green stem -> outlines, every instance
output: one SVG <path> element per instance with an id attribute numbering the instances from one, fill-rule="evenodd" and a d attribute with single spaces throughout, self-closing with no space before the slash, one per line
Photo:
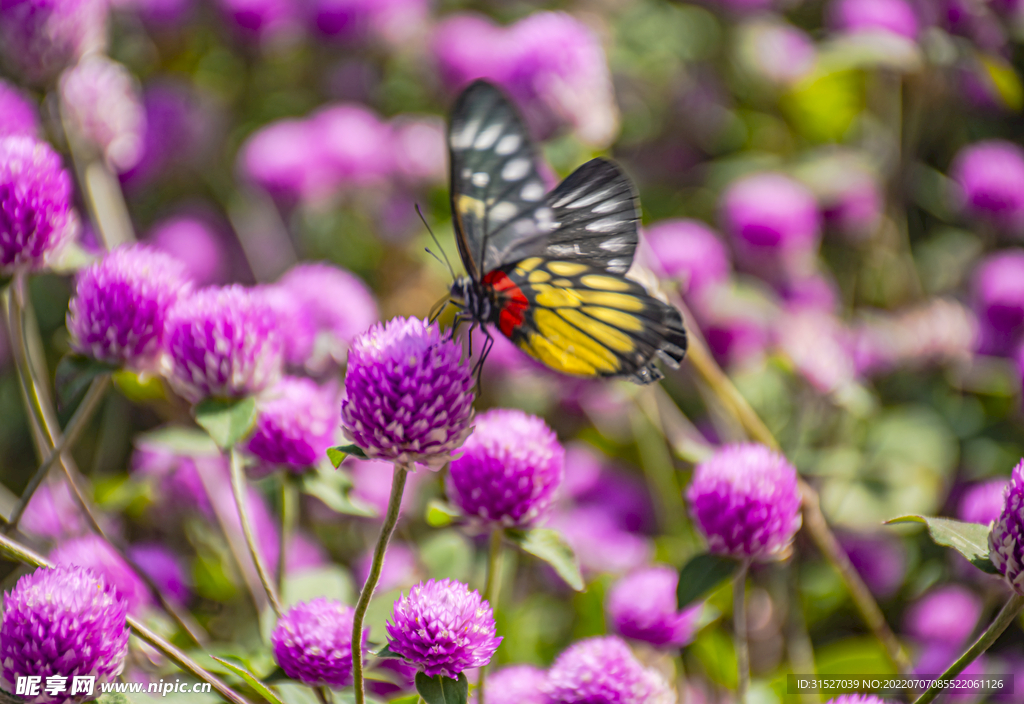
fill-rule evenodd
<path id="1" fill-rule="evenodd" d="M 283 593 L 286 574 L 286 552 L 296 525 L 298 514 L 298 494 L 292 476 L 285 470 L 281 477 L 281 529 L 279 549 L 279 558 L 277 566 L 277 582 L 279 593 Z"/>
<path id="2" fill-rule="evenodd" d="M 997 639 L 1016 618 L 1024 608 L 1024 596 L 1015 593 L 1005 604 L 991 624 L 978 638 L 973 645 L 942 674 L 940 678 L 917 699 L 913 704 L 927 704 L 932 701 L 940 694 L 948 690 L 941 686 L 941 682 L 953 680 L 969 665 L 982 654 L 990 648 Z"/>
<path id="3" fill-rule="evenodd" d="M 488 602 L 494 614 L 497 610 L 497 602 L 500 590 L 502 547 L 504 535 L 504 528 L 496 527 L 491 532 L 488 556 L 487 571 L 484 592 L 484 597 Z M 487 669 L 487 665 L 482 665 L 479 670 L 479 677 L 477 687 L 478 704 L 485 704 L 485 692 Z"/>
<path id="4" fill-rule="evenodd" d="M 47 475 L 50 470 L 64 452 L 74 445 L 98 406 L 110 381 L 109 375 L 105 374 L 93 380 L 85 396 L 68 423 L 61 438 L 35 472 L 22 494 L 7 523 L 0 530 L 7 535 L 16 528 L 32 497 Z"/>
<path id="5" fill-rule="evenodd" d="M 206 670 L 185 653 L 132 617 L 128 615 L 127 624 L 137 636 L 151 645 L 177 664 L 182 670 L 190 672 L 203 681 L 210 683 L 212 688 L 233 704 L 250 704 L 247 700 L 213 674 Z M 21 562 L 37 567 L 53 568 L 53 564 L 36 552 L 4 535 L 0 535 L 0 551 Z"/>
<path id="6" fill-rule="evenodd" d="M 360 593 L 354 613 L 352 637 L 353 671 L 353 681 L 356 704 L 365 704 L 365 698 L 363 678 L 362 655 L 363 624 L 367 608 L 380 577 L 387 546 L 397 524 L 400 512 L 402 498 L 409 469 L 395 463 L 391 492 L 386 515 L 374 551 L 370 571 Z"/>
<path id="7" fill-rule="evenodd" d="M 744 560 L 736 576 L 734 584 L 734 599 L 733 612 L 735 645 L 738 673 L 738 680 L 737 699 L 740 704 L 745 704 L 750 680 L 749 653 L 746 606 L 746 579 L 750 564 L 749 560 Z"/>
<path id="8" fill-rule="evenodd" d="M 242 530 L 252 560 L 268 600 L 276 615 L 280 617 L 283 612 L 273 580 L 260 552 L 256 544 L 254 533 L 246 506 L 246 485 L 241 455 L 235 447 L 230 450 L 230 464 L 231 484 Z M 279 559 L 283 558 L 282 554 Z"/>

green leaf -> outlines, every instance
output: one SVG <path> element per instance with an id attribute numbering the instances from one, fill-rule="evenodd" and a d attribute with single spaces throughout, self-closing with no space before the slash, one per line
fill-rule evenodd
<path id="1" fill-rule="evenodd" d="M 448 526 L 455 520 L 462 518 L 463 514 L 458 508 L 447 502 L 436 498 L 430 500 L 428 504 L 425 519 L 428 525 L 435 528 L 442 528 Z"/>
<path id="2" fill-rule="evenodd" d="M 419 694 L 410 695 L 390 700 L 389 704 L 417 704 L 419 700 Z"/>
<path id="3" fill-rule="evenodd" d="M 526 531 L 518 530 L 510 530 L 506 531 L 507 536 L 524 551 L 548 563 L 568 585 L 578 592 L 585 588 L 578 561 L 572 549 L 558 531 L 542 528 L 535 528 Z"/>
<path id="4" fill-rule="evenodd" d="M 351 456 L 362 459 L 369 459 L 361 447 L 353 444 L 341 445 L 328 448 L 327 454 L 336 468 L 339 466 L 346 456 Z"/>
<path id="5" fill-rule="evenodd" d="M 69 354 L 63 357 L 58 364 L 55 374 L 56 399 L 60 410 L 69 407 L 78 401 L 95 378 L 101 375 L 115 371 L 117 367 L 81 355 Z"/>
<path id="6" fill-rule="evenodd" d="M 282 591 L 282 600 L 285 606 L 291 606 L 299 602 L 308 601 L 320 597 L 327 597 L 345 604 L 353 603 L 354 588 L 349 572 L 334 563 L 306 569 L 298 573 L 286 575 Z"/>
<path id="7" fill-rule="evenodd" d="M 239 399 L 207 399 L 199 403 L 195 408 L 195 420 L 222 449 L 230 449 L 249 434 L 255 424 L 257 417 L 255 398 L 250 397 Z"/>
<path id="8" fill-rule="evenodd" d="M 96 700 L 97 704 L 130 704 L 130 700 L 125 693 L 115 692 L 101 694 Z"/>
<path id="9" fill-rule="evenodd" d="M 977 568 L 989 574 L 1000 574 L 989 558 L 989 547 L 988 536 L 991 528 L 980 524 L 963 522 L 951 519 L 916 515 L 908 515 L 886 520 L 887 525 L 903 523 L 920 523 L 926 526 L 932 540 L 938 545 L 956 550 Z"/>
<path id="10" fill-rule="evenodd" d="M 314 472 L 308 472 L 301 477 L 300 488 L 303 493 L 316 497 L 332 510 L 340 514 L 367 517 L 375 517 L 378 513 L 374 508 L 352 497 L 350 492 L 351 486 L 344 475 L 337 478 L 326 477 L 322 473 Z"/>
<path id="11" fill-rule="evenodd" d="M 390 643 L 388 643 L 374 654 L 381 659 L 405 659 L 404 657 L 396 653 L 390 649 Z"/>
<path id="12" fill-rule="evenodd" d="M 736 560 L 728 557 L 706 553 L 702 553 L 692 558 L 680 571 L 677 593 L 678 608 L 682 610 L 708 593 L 714 590 L 733 577 L 740 565 Z"/>
<path id="13" fill-rule="evenodd" d="M 457 680 L 442 676 L 428 677 L 424 672 L 418 672 L 415 679 L 416 689 L 420 696 L 429 704 L 468 704 L 468 680 L 464 672 L 460 674 Z"/>
<path id="14" fill-rule="evenodd" d="M 242 666 L 233 663 L 227 660 L 213 656 L 213 659 L 219 662 L 244 680 L 250 687 L 271 704 L 284 704 L 280 698 L 254 675 Z"/>

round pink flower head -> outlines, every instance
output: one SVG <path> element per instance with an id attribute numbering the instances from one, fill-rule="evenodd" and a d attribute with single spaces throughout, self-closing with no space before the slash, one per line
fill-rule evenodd
<path id="1" fill-rule="evenodd" d="M 892 704 L 890 702 L 874 695 L 864 694 L 845 694 L 829 700 L 826 704 Z"/>
<path id="2" fill-rule="evenodd" d="M 677 610 L 677 600 L 678 572 L 670 567 L 661 565 L 639 569 L 619 580 L 610 591 L 607 600 L 607 611 L 611 624 L 618 633 L 627 638 L 648 643 L 658 648 L 670 649 L 679 648 L 692 640 L 702 606 L 698 604 L 681 612 Z"/>
<path id="3" fill-rule="evenodd" d="M 908 609 L 905 619 L 904 627 L 907 634 L 921 643 L 926 644 L 944 643 L 955 648 L 964 643 L 974 630 L 981 616 L 982 608 L 981 600 L 970 589 L 954 584 L 936 588 L 918 600 Z"/>
<path id="4" fill-rule="evenodd" d="M 255 429 L 248 442 L 248 451 L 269 465 L 283 465 L 294 471 L 299 472 L 317 463 L 324 455 L 327 448 L 331 446 L 338 423 L 334 389 L 320 387 L 310 379 L 294 377 L 283 377 L 259 402 L 259 415 Z"/>
<path id="5" fill-rule="evenodd" d="M 61 75 L 60 91 L 63 114 L 78 136 L 93 145 L 104 157 L 111 168 L 118 172 L 126 171 L 138 164 L 143 152 L 145 132 L 145 114 L 137 81 L 122 64 L 99 55 L 92 55 Z"/>
<path id="6" fill-rule="evenodd" d="M 334 185 L 329 182 L 329 173 L 323 166 L 323 155 L 312 124 L 308 120 L 286 119 L 268 124 L 252 134 L 242 146 L 238 154 L 237 170 L 243 179 L 260 187 L 280 201 L 292 206 L 299 201 L 317 200 L 330 192 Z"/>
<path id="7" fill-rule="evenodd" d="M 336 187 L 370 185 L 381 182 L 391 172 L 391 130 L 375 113 L 358 103 L 341 103 L 321 108 L 309 120 L 316 136 L 317 149 L 323 154 L 331 185 Z"/>
<path id="8" fill-rule="evenodd" d="M 800 504 L 801 500 L 796 471 L 784 456 L 760 444 L 749 443 L 723 446 L 709 459 L 696 466 L 691 484 L 686 493 L 695 522 L 708 541 L 709 550 L 713 553 L 729 555 L 741 559 L 770 560 L 780 557 L 786 552 L 801 524 Z"/>
<path id="9" fill-rule="evenodd" d="M 231 24 L 239 37 L 246 41 L 259 42 L 270 42 L 295 36 L 299 29 L 298 4 L 282 0 L 218 0 L 217 4 L 223 16 Z"/>
<path id="10" fill-rule="evenodd" d="M 87 531 L 85 520 L 65 481 L 59 480 L 42 483 L 34 493 L 23 515 L 19 525 L 26 533 L 56 541 L 72 535 L 77 535 Z"/>
<path id="11" fill-rule="evenodd" d="M 191 279 L 198 285 L 202 286 L 224 282 L 227 277 L 226 252 L 222 238 L 205 219 L 188 215 L 177 215 L 160 221 L 153 225 L 146 236 L 146 242 L 153 247 L 170 255 L 182 262 Z"/>
<path id="12" fill-rule="evenodd" d="M 681 281 L 684 292 L 696 296 L 707 287 L 725 281 L 731 273 L 731 263 L 729 253 L 719 236 L 701 221 L 680 219 L 660 221 L 644 230 L 644 238 L 655 255 L 658 264 L 667 277 Z"/>
<path id="13" fill-rule="evenodd" d="M 95 677 L 93 695 L 99 692 L 100 685 L 114 680 L 123 670 L 128 650 L 129 630 L 126 623 L 127 603 L 99 576 L 84 567 L 40 568 L 20 578 L 12 591 L 4 595 L 2 624 L 0 628 L 0 689 L 15 693 L 18 677 L 41 677 L 41 693 L 36 697 L 23 700 L 34 704 L 60 704 L 82 701 L 85 697 L 71 694 L 74 677 Z M 49 676 L 68 677 L 66 690 L 54 696 L 45 694 L 46 681 Z"/>
<path id="14" fill-rule="evenodd" d="M 473 384 L 471 370 L 463 361 L 460 346 L 442 335 L 437 326 L 415 318 L 395 318 L 388 322 L 376 324 L 355 340 L 350 350 L 345 379 L 345 396 L 342 406 L 342 425 L 349 438 L 370 457 L 405 464 L 420 463 L 437 470 L 449 460 L 452 452 L 462 446 L 471 431 Z"/>
<path id="15" fill-rule="evenodd" d="M 76 292 L 70 303 L 67 318 L 67 326 L 72 338 L 72 347 L 78 353 L 113 365 L 137 368 L 152 368 L 163 349 L 168 313 L 180 296 L 189 292 L 189 285 L 182 265 L 171 257 L 142 245 L 118 247 L 79 274 L 76 281 Z"/>
<path id="16" fill-rule="evenodd" d="M 509 527 L 530 526 L 545 514 L 563 478 L 565 453 L 555 434 L 542 419 L 514 409 L 494 409 L 476 417 L 474 430 L 463 446 L 461 456 L 451 462 L 446 484 L 448 496 L 466 515 L 477 517 L 486 522 Z"/>
<path id="17" fill-rule="evenodd" d="M 967 488 L 959 502 L 956 516 L 962 521 L 987 525 L 998 519 L 1003 507 L 1004 492 L 1008 485 L 1008 481 L 1004 479 L 994 479 L 974 484 Z"/>
<path id="18" fill-rule="evenodd" d="M 547 704 L 543 692 L 543 686 L 547 680 L 546 672 L 532 665 L 511 665 L 503 668 L 489 675 L 487 682 L 487 701 L 491 704 Z M 478 700 L 474 692 L 470 699 L 471 704 L 476 704 Z"/>
<path id="19" fill-rule="evenodd" d="M 999 355 L 1010 355 L 1024 336 L 1024 252 L 1010 250 L 992 254 L 981 262 L 975 272 L 972 283 L 974 306 L 981 332 L 981 352 Z"/>
<path id="20" fill-rule="evenodd" d="M 117 552 L 103 539 L 93 534 L 80 537 L 68 540 L 58 544 L 50 554 L 50 560 L 57 566 L 70 567 L 75 565 L 89 569 L 103 578 L 106 583 L 112 586 L 124 601 L 130 614 L 137 615 L 152 602 L 148 587 Z"/>
<path id="21" fill-rule="evenodd" d="M 974 143 L 963 148 L 957 155 L 951 167 L 951 176 L 959 187 L 962 206 L 970 215 L 989 222 L 1001 229 L 1018 234 L 1024 227 L 1024 149 L 1014 143 L 1001 140 L 989 140 Z"/>
<path id="22" fill-rule="evenodd" d="M 1024 594 L 1024 459 L 1013 470 L 1010 481 L 1004 492 L 1004 503 L 1002 511 L 993 525 L 989 535 L 990 558 L 1012 589 L 1019 594 Z"/>
<path id="23" fill-rule="evenodd" d="M 0 4 L 0 56 L 18 77 L 29 83 L 46 87 L 64 69 L 76 62 L 90 50 L 99 48 L 104 41 L 105 25 L 108 3 L 102 0 L 4 0 Z"/>
<path id="24" fill-rule="evenodd" d="M 174 553 L 161 543 L 154 542 L 150 543 L 138 543 L 128 548 L 127 554 L 143 573 L 148 576 L 162 593 L 178 604 L 186 604 L 191 596 L 190 581 L 179 559 Z"/>
<path id="25" fill-rule="evenodd" d="M 62 167 L 60 158 L 49 145 L 29 137 L 13 136 L 0 139 L 0 270 L 10 272 L 17 268 L 37 269 L 45 266 L 60 249 L 77 234 L 78 222 L 72 209 L 72 188 L 70 175 Z"/>
<path id="26" fill-rule="evenodd" d="M 590 704 L 597 702 L 604 704 L 676 704 L 676 695 L 656 671 L 645 669 L 622 640 L 613 636 L 591 638 L 577 642 L 560 654 L 550 668 L 544 689 L 547 704 Z"/>
<path id="27" fill-rule="evenodd" d="M 468 13 L 456 13 L 448 16 L 438 23 L 434 31 L 432 48 L 441 78 L 451 91 L 458 90 L 474 80 L 483 78 L 502 85 L 507 83 L 515 62 L 514 49 L 506 29 L 497 25 L 486 16 Z"/>
<path id="28" fill-rule="evenodd" d="M 916 39 L 919 29 L 919 22 L 911 5 L 904 0 L 833 0 L 829 7 L 831 23 L 838 29 L 850 33 L 873 32 L 884 32 L 912 39 Z"/>
<path id="29" fill-rule="evenodd" d="M 339 602 L 322 597 L 308 602 L 300 602 L 286 611 L 279 620 L 271 638 L 275 659 L 288 677 L 308 685 L 340 688 L 352 684 L 352 634 L 354 609 Z"/>
<path id="30" fill-rule="evenodd" d="M 843 534 L 839 536 L 840 543 L 855 568 L 871 591 L 878 597 L 887 598 L 894 596 L 902 584 L 907 570 L 907 554 L 902 542 L 886 534 Z"/>
<path id="31" fill-rule="evenodd" d="M 169 312 L 167 327 L 167 347 L 171 360 L 170 383 L 188 400 L 195 402 L 208 397 L 236 398 L 258 393 L 272 386 L 280 377 L 283 358 L 283 344 L 274 311 L 259 295 L 238 285 L 220 288 L 210 287 L 184 297 Z"/>
<path id="32" fill-rule="evenodd" d="M 807 273 L 812 268 L 820 237 L 820 228 L 818 208 L 813 194 L 797 181 L 778 173 L 760 173 L 741 178 L 730 185 L 722 195 L 721 216 L 723 228 L 730 237 L 739 261 L 750 270 L 783 279 Z"/>
<path id="33" fill-rule="evenodd" d="M 394 605 L 392 620 L 386 626 L 389 639 L 388 649 L 420 668 L 428 677 L 443 676 L 456 679 L 462 671 L 488 665 L 502 638 L 496 636 L 494 618 L 490 605 L 464 583 L 449 579 L 431 580 L 412 587 L 407 595 L 403 593 Z"/>
<path id="34" fill-rule="evenodd" d="M 22 92 L 6 81 L 0 80 L 0 138 L 10 136 L 19 136 L 36 137 L 39 133 L 40 126 L 36 107 Z"/>

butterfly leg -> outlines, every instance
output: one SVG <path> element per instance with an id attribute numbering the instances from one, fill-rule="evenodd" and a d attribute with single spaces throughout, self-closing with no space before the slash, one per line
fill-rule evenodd
<path id="1" fill-rule="evenodd" d="M 494 344 L 494 338 L 490 333 L 486 326 L 481 326 L 485 339 L 480 356 L 474 367 L 473 373 L 477 376 L 477 390 L 479 394 L 482 389 L 482 372 L 484 364 L 492 349 Z"/>

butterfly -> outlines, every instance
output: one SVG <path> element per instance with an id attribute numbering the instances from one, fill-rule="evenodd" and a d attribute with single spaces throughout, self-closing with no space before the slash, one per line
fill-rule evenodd
<path id="1" fill-rule="evenodd" d="M 538 171 L 535 150 L 517 110 L 500 90 L 486 81 L 475 81 L 459 96 L 453 109 L 448 132 L 451 172 L 450 197 L 457 247 L 468 275 L 453 282 L 449 300 L 460 309 L 457 320 L 483 326 L 493 325 L 522 350 L 557 372 L 583 377 L 621 377 L 642 385 L 664 378 L 654 362 L 659 359 L 677 369 L 687 350 L 687 337 L 679 310 L 651 296 L 642 285 L 624 276 L 632 263 L 638 241 L 639 202 L 632 182 L 615 163 L 598 157 L 584 164 L 548 193 Z"/>

